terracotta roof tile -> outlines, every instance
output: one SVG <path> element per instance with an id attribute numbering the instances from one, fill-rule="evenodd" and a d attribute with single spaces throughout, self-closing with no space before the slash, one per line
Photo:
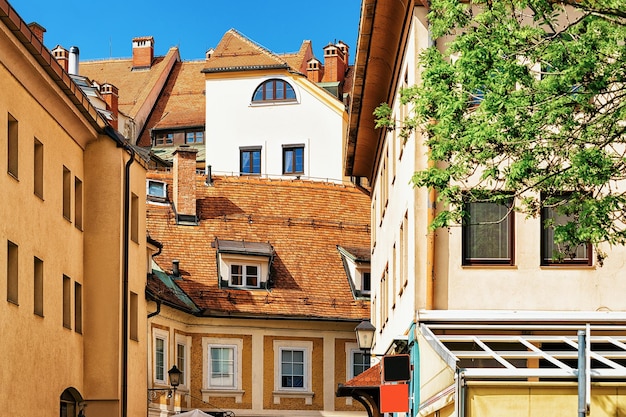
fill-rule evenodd
<path id="1" fill-rule="evenodd" d="M 298 180 L 286 181 L 240 177 L 216 177 L 212 187 L 206 186 L 204 177 L 197 176 L 197 211 L 201 220 L 198 226 L 176 226 L 174 212 L 169 205 L 147 204 L 147 226 L 149 235 L 163 244 L 162 253 L 155 259 L 164 270 L 171 269 L 172 259 L 179 259 L 182 279 L 175 281 L 207 315 L 230 315 L 279 317 L 290 316 L 343 320 L 359 320 L 369 317 L 369 301 L 354 299 L 337 246 L 364 247 L 369 245 L 369 198 L 354 186 L 302 181 Z M 225 289 L 218 286 L 216 251 L 211 244 L 216 239 L 270 242 L 276 252 L 272 265 L 274 285 L 270 290 Z M 149 178 L 171 183 L 171 173 L 149 172 Z"/>
<path id="2" fill-rule="evenodd" d="M 380 362 L 343 384 L 344 387 L 376 387 L 381 385 L 381 367 Z"/>
<path id="3" fill-rule="evenodd" d="M 282 54 L 279 56 L 288 63 L 290 67 L 306 75 L 307 67 L 307 63 L 310 59 L 314 57 L 312 48 L 312 44 L 310 40 L 304 40 L 298 52 L 293 54 Z"/>
<path id="4" fill-rule="evenodd" d="M 167 63 L 175 56 L 178 57 L 178 48 L 171 48 L 165 57 L 155 57 L 151 68 L 134 71 L 132 69 L 132 58 L 124 59 L 115 59 L 91 61 L 81 61 L 79 65 L 79 74 L 85 76 L 99 83 L 110 83 L 117 87 L 119 91 L 119 110 L 130 117 L 135 117 L 137 113 L 146 100 L 153 87 L 158 81 L 166 67 Z"/>
<path id="5" fill-rule="evenodd" d="M 275 54 L 246 37 L 234 29 L 229 29 L 221 39 L 210 58 L 206 61 L 204 67 L 206 72 L 266 68 L 274 68 L 289 67 L 286 61 Z"/>
<path id="6" fill-rule="evenodd" d="M 206 102 L 205 91 L 205 79 L 201 72 L 205 65 L 205 61 L 190 61 L 176 63 L 138 141 L 139 146 L 151 146 L 150 129 L 174 129 L 178 128 L 204 126 Z"/>

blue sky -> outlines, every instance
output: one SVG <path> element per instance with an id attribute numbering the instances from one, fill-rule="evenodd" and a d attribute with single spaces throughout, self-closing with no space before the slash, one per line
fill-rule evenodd
<path id="1" fill-rule="evenodd" d="M 341 40 L 350 46 L 350 61 L 353 62 L 360 15 L 361 0 L 317 0 L 311 2 L 279 0 L 180 0 L 175 2 L 159 0 L 108 0 L 104 1 L 78 0 L 8 0 L 18 13 L 27 23 L 36 22 L 45 27 L 44 44 L 52 50 L 58 43 L 67 49 L 72 46 L 79 46 L 81 60 L 128 57 L 132 56 L 131 43 L 133 37 L 152 35 L 155 39 L 155 55 L 164 55 L 171 46 L 178 46 L 183 60 L 203 59 L 206 49 L 216 46 L 227 29 L 235 28 L 249 38 L 276 53 L 296 52 L 304 39 L 312 40 L 315 56 L 322 58 L 322 48 L 330 42 Z"/>

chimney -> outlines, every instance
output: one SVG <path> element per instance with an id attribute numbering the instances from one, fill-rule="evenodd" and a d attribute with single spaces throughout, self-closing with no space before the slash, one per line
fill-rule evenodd
<path id="1" fill-rule="evenodd" d="M 28 24 L 28 26 L 33 33 L 43 45 L 44 39 L 44 34 L 47 30 L 42 26 L 35 22 L 32 22 Z"/>
<path id="2" fill-rule="evenodd" d="M 68 68 L 69 54 L 67 50 L 59 45 L 58 45 L 51 51 L 53 56 L 63 69 L 67 72 Z"/>
<path id="3" fill-rule="evenodd" d="M 344 69 L 345 70 L 347 70 L 349 66 L 349 48 L 347 44 L 340 40 L 336 45 L 341 51 L 343 53 Z"/>
<path id="4" fill-rule="evenodd" d="M 214 49 L 212 48 L 208 49 L 205 53 L 205 60 L 206 60 L 210 59 L 213 53 L 214 53 Z"/>
<path id="5" fill-rule="evenodd" d="M 118 117 L 119 113 L 118 106 L 118 101 L 119 97 L 118 92 L 118 88 L 113 85 L 109 83 L 105 83 L 100 87 L 100 91 L 107 105 L 107 110 L 111 111 L 113 118 L 111 125 L 114 129 L 118 130 Z"/>
<path id="6" fill-rule="evenodd" d="M 311 58 L 307 63 L 307 78 L 311 81 L 315 83 L 319 83 L 322 79 L 324 74 L 324 69 L 321 64 L 320 61 L 315 58 Z"/>
<path id="7" fill-rule="evenodd" d="M 78 75 L 79 63 L 79 48 L 75 46 L 71 46 L 69 51 L 68 68 L 68 73 L 71 75 Z"/>
<path id="8" fill-rule="evenodd" d="M 181 145 L 173 152 L 173 197 L 175 210 L 177 214 L 177 220 L 187 219 L 196 221 L 196 159 L 197 149 L 185 145 Z"/>
<path id="9" fill-rule="evenodd" d="M 154 56 L 154 38 L 150 36 L 148 37 L 141 37 L 133 38 L 132 42 L 133 60 L 133 70 L 138 69 L 148 69 L 151 67 Z"/>
<path id="10" fill-rule="evenodd" d="M 345 68 L 343 52 L 336 45 L 330 44 L 324 48 L 324 74 L 322 82 L 342 82 L 345 75 Z"/>

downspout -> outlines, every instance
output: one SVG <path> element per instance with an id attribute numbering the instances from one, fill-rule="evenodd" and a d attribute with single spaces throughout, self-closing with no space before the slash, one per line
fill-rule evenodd
<path id="1" fill-rule="evenodd" d="M 126 143 L 125 139 L 120 137 L 116 131 L 110 126 L 105 126 L 105 133 L 116 141 L 117 145 L 127 151 L 129 155 L 129 160 L 125 163 L 124 182 L 124 215 L 123 238 L 123 253 L 122 290 L 123 294 L 122 317 L 122 376 L 121 380 L 122 390 L 121 395 L 122 399 L 122 417 L 126 417 L 128 412 L 128 344 L 129 328 L 128 324 L 129 314 L 128 308 L 129 296 L 128 292 L 129 264 L 130 216 L 130 169 L 135 157 L 135 152 L 133 148 Z"/>
<path id="2" fill-rule="evenodd" d="M 128 349 L 129 327 L 128 329 L 129 310 L 128 306 L 129 300 L 129 287 L 128 283 L 129 273 L 129 255 L 130 223 L 129 219 L 130 211 L 130 167 L 134 161 L 135 151 L 128 144 L 123 144 L 124 149 L 129 153 L 130 157 L 125 165 L 124 194 L 124 236 L 123 259 L 123 313 L 122 317 L 123 325 L 123 341 L 122 354 L 123 358 L 122 369 L 122 417 L 127 417 L 128 399 Z"/>
<path id="3" fill-rule="evenodd" d="M 427 216 L 427 223 L 429 230 L 427 235 L 426 260 L 426 295 L 425 310 L 432 310 L 434 307 L 435 253 L 435 231 L 431 226 L 434 220 L 436 211 L 436 192 L 434 188 L 430 188 L 428 191 Z M 431 28 L 429 24 L 428 33 L 428 47 L 436 47 L 436 42 L 432 37 Z M 429 170 L 435 167 L 435 164 L 431 157 L 431 151 L 429 147 L 427 154 L 428 154 L 428 161 L 427 166 Z"/>

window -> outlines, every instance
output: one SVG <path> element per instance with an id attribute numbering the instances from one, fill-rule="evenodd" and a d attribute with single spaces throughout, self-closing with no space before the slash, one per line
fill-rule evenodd
<path id="1" fill-rule="evenodd" d="M 187 131 L 185 137 L 185 143 L 188 144 L 200 144 L 204 143 L 204 132 L 202 131 Z"/>
<path id="2" fill-rule="evenodd" d="M 63 326 L 66 328 L 71 329 L 71 279 L 67 276 L 63 274 Z"/>
<path id="3" fill-rule="evenodd" d="M 283 146 L 283 174 L 304 174 L 304 145 L 299 145 L 297 146 Z"/>
<path id="4" fill-rule="evenodd" d="M 240 174 L 261 174 L 261 148 L 240 148 Z"/>
<path id="5" fill-rule="evenodd" d="M 34 314 L 43 317 L 44 312 L 43 307 L 43 292 L 44 288 L 43 283 L 43 261 L 35 256 L 34 259 L 34 269 L 33 273 L 34 287 Z"/>
<path id="6" fill-rule="evenodd" d="M 159 201 L 165 201 L 167 197 L 167 184 L 163 182 L 159 181 L 151 180 L 147 180 L 146 192 L 149 199 Z"/>
<path id="7" fill-rule="evenodd" d="M 304 380 L 305 376 L 304 372 L 305 364 L 305 352 L 301 349 L 281 349 L 280 376 L 281 374 L 281 388 L 293 389 L 294 388 L 304 388 Z"/>
<path id="8" fill-rule="evenodd" d="M 361 273 L 361 292 L 365 294 L 370 294 L 371 290 L 371 274 L 369 271 L 365 272 L 365 271 Z"/>
<path id="9" fill-rule="evenodd" d="M 76 177 L 74 186 L 75 196 L 74 202 L 75 210 L 74 216 L 75 220 L 74 224 L 77 229 L 82 230 L 83 224 L 83 202 L 82 181 Z"/>
<path id="10" fill-rule="evenodd" d="M 514 215 L 512 211 L 512 199 L 501 204 L 490 202 L 475 202 L 466 204 L 465 208 L 467 216 L 462 228 L 463 244 L 463 265 L 481 265 L 496 264 L 513 265 L 513 259 Z"/>
<path id="11" fill-rule="evenodd" d="M 351 355 L 350 359 L 351 365 L 351 374 L 350 378 L 353 378 L 358 375 L 370 368 L 370 354 L 365 353 L 361 350 L 357 349 L 353 349 L 350 353 Z"/>
<path id="12" fill-rule="evenodd" d="M 172 145 L 174 141 L 174 134 L 172 133 L 157 133 L 155 137 L 155 141 L 154 144 L 155 146 L 164 145 Z"/>
<path id="13" fill-rule="evenodd" d="M 132 242 L 139 243 L 139 200 L 138 196 L 133 193 L 131 195 L 131 201 L 130 214 L 131 218 L 130 220 L 131 226 L 130 235 Z"/>
<path id="14" fill-rule="evenodd" d="M 8 169 L 8 173 L 17 179 L 18 177 L 18 121 L 10 114 L 8 114 Z"/>
<path id="15" fill-rule="evenodd" d="M 229 286 L 236 287 L 251 287 L 258 288 L 260 285 L 260 265 L 232 264 L 230 267 L 230 275 Z"/>
<path id="16" fill-rule="evenodd" d="M 296 99 L 295 91 L 291 85 L 285 81 L 277 79 L 271 79 L 258 86 L 253 95 L 252 102 L 273 101 L 295 101 Z"/>
<path id="17" fill-rule="evenodd" d="M 573 219 L 573 217 L 559 212 L 559 209 L 555 206 L 543 206 L 541 213 L 541 265 L 569 265 L 573 264 L 578 265 L 592 265 L 592 247 L 588 244 L 582 244 L 572 248 L 568 247 L 567 243 L 555 243 L 554 236 L 555 227 L 566 224 Z"/>
<path id="18" fill-rule="evenodd" d="M 71 173 L 69 169 L 64 166 L 63 169 L 63 215 L 67 220 L 71 221 Z"/>
<path id="19" fill-rule="evenodd" d="M 18 246 L 12 242 L 8 240 L 7 247 L 7 301 L 18 304 Z"/>
<path id="20" fill-rule="evenodd" d="M 235 360 L 236 356 L 235 351 L 235 346 L 211 346 L 209 349 L 209 387 L 227 387 L 231 388 L 235 387 Z"/>
<path id="21" fill-rule="evenodd" d="M 181 385 L 186 385 L 187 365 L 187 348 L 186 344 L 180 341 L 177 341 L 176 348 L 176 362 L 177 368 L 181 371 L 180 382 Z"/>
<path id="22" fill-rule="evenodd" d="M 129 301 L 129 337 L 131 340 L 138 341 L 138 295 L 131 291 Z"/>
<path id="23" fill-rule="evenodd" d="M 35 138 L 34 141 L 34 169 L 33 173 L 34 183 L 34 194 L 43 199 L 43 144 Z"/>
<path id="24" fill-rule="evenodd" d="M 153 378 L 156 383 L 163 384 L 168 384 L 167 377 L 167 373 L 168 365 L 167 356 L 168 336 L 167 332 L 159 329 L 154 329 L 153 334 L 154 365 L 153 372 Z"/>
<path id="25" fill-rule="evenodd" d="M 78 333 L 82 333 L 82 285 L 76 281 L 74 284 L 74 321 L 75 325 L 74 330 Z"/>

